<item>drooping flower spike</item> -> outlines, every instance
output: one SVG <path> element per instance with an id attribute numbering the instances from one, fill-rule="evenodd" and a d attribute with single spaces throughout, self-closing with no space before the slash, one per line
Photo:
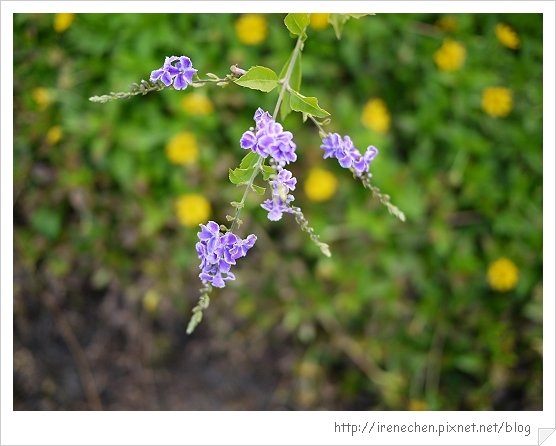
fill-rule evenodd
<path id="1" fill-rule="evenodd" d="M 197 254 L 201 261 L 200 266 L 201 272 L 198 276 L 204 284 L 209 284 L 218 288 L 223 288 L 226 281 L 235 280 L 235 276 L 231 271 L 231 266 L 236 264 L 237 259 L 245 256 L 249 250 L 253 247 L 258 238 L 253 234 L 249 235 L 243 240 L 231 232 L 221 234 L 219 225 L 213 221 L 209 221 L 206 225 L 200 224 L 201 230 L 198 234 L 199 240 L 196 245 Z"/>
<path id="2" fill-rule="evenodd" d="M 338 133 L 331 133 L 324 138 L 321 147 L 324 151 L 323 158 L 336 158 L 342 167 L 352 169 L 358 177 L 361 177 L 369 172 L 371 163 L 378 153 L 378 149 L 373 146 L 369 146 L 363 156 L 354 145 L 350 137 L 346 135 L 342 138 Z"/>
<path id="3" fill-rule="evenodd" d="M 272 197 L 264 201 L 261 205 L 262 208 L 268 211 L 268 219 L 272 221 L 279 221 L 282 217 L 283 213 L 294 213 L 290 203 L 294 201 L 294 196 L 288 192 L 294 191 L 297 181 L 290 171 L 279 167 L 278 172 L 270 182 L 272 193 Z"/>

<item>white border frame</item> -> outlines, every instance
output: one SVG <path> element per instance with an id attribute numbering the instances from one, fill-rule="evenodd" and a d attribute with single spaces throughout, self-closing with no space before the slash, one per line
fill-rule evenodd
<path id="1" fill-rule="evenodd" d="M 550 1 L 530 1 L 434 2 L 430 1 L 368 2 L 355 1 L 335 2 L 218 1 L 212 2 L 133 2 L 85 1 L 81 2 L 3 1 L 1 5 L 1 154 L 0 164 L 1 216 L 1 385 L 1 444 L 130 444 L 139 445 L 170 444 L 238 444 L 249 445 L 272 444 L 385 444 L 426 444 L 430 445 L 475 444 L 538 444 L 538 428 L 548 428 L 545 434 L 551 433 L 556 426 L 555 397 L 555 249 L 555 146 L 554 123 L 556 118 L 554 96 L 555 64 L 555 4 Z M 544 410 L 536 412 L 210 412 L 13 412 L 13 225 L 13 114 L 13 71 L 10 62 L 13 55 L 13 12 L 129 12 L 131 3 L 134 12 L 320 12 L 492 12 L 544 12 L 543 27 L 543 89 L 544 93 L 543 164 L 543 262 L 544 314 L 543 338 L 544 342 L 543 393 Z M 515 435 L 429 435 L 389 434 L 366 436 L 334 433 L 334 422 L 363 424 L 374 421 L 384 423 L 454 424 L 515 422 L 532 425 L 533 429 L 529 437 Z"/>

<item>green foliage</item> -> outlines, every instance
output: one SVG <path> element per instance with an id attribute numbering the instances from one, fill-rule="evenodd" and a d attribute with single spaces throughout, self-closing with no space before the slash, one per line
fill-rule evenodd
<path id="1" fill-rule="evenodd" d="M 341 37 L 344 25 L 352 18 L 358 19 L 365 16 L 370 15 L 375 15 L 373 14 L 361 14 L 363 13 L 356 14 L 352 14 L 332 13 L 329 17 L 329 23 L 331 23 L 334 29 L 338 41 Z"/>
<path id="2" fill-rule="evenodd" d="M 246 74 L 245 74 L 238 79 L 233 81 L 238 85 L 252 89 L 262 91 L 268 93 L 278 86 L 278 77 L 274 71 L 266 67 L 260 66 L 254 66 L 249 69 Z"/>
<path id="3" fill-rule="evenodd" d="M 309 23 L 309 18 L 310 14 L 304 13 L 291 13 L 287 14 L 284 20 L 284 23 L 289 31 L 295 36 L 305 36 L 305 31 Z"/>
<path id="4" fill-rule="evenodd" d="M 242 160 L 239 167 L 234 169 L 229 169 L 229 179 L 232 184 L 239 185 L 247 184 L 252 177 L 255 171 L 258 167 L 256 165 L 260 158 L 256 153 L 250 151 Z"/>
<path id="5" fill-rule="evenodd" d="M 324 118 L 330 115 L 327 111 L 323 109 L 319 106 L 317 98 L 313 97 L 307 97 L 298 92 L 294 90 L 290 90 L 290 106 L 292 110 L 300 112 L 309 115 L 315 116 L 320 118 Z"/>

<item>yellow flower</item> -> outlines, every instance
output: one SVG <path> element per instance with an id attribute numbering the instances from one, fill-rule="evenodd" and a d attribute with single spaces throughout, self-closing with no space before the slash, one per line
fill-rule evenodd
<path id="1" fill-rule="evenodd" d="M 451 32 L 455 31 L 457 27 L 457 23 L 455 18 L 452 16 L 443 16 L 437 20 L 436 25 L 439 28 L 443 31 L 447 32 Z"/>
<path id="2" fill-rule="evenodd" d="M 266 39 L 268 31 L 267 19 L 262 14 L 243 14 L 235 23 L 235 28 L 236 34 L 240 42 L 249 45 L 256 45 L 261 43 Z"/>
<path id="3" fill-rule="evenodd" d="M 517 266 L 510 260 L 508 258 L 502 257 L 493 262 L 489 265 L 487 275 L 490 286 L 494 290 L 502 292 L 509 291 L 515 288 L 518 280 L 519 272 Z"/>
<path id="4" fill-rule="evenodd" d="M 482 109 L 489 115 L 493 117 L 505 117 L 511 112 L 513 103 L 511 90 L 503 87 L 488 87 L 483 90 L 482 97 Z"/>
<path id="5" fill-rule="evenodd" d="M 329 22 L 328 23 L 330 13 L 313 13 L 311 14 L 310 15 L 310 26 L 316 30 L 320 30 L 324 29 L 328 26 Z"/>
<path id="6" fill-rule="evenodd" d="M 311 201 L 320 202 L 325 201 L 331 198 L 337 190 L 337 178 L 330 172 L 320 168 L 311 168 L 304 185 L 305 194 Z"/>
<path id="7" fill-rule="evenodd" d="M 151 314 L 155 314 L 159 306 L 161 299 L 161 295 L 156 291 L 150 288 L 145 294 L 143 298 L 143 306 L 146 311 Z"/>
<path id="8" fill-rule="evenodd" d="M 56 32 L 61 33 L 67 30 L 71 25 L 75 18 L 75 13 L 59 13 L 55 15 L 53 27 Z"/>
<path id="9" fill-rule="evenodd" d="M 464 46 L 458 42 L 450 39 L 446 39 L 438 50 L 434 54 L 434 60 L 439 69 L 446 71 L 455 71 L 462 67 L 464 63 L 466 55 L 466 50 Z"/>
<path id="10" fill-rule="evenodd" d="M 199 151 L 196 138 L 194 134 L 187 132 L 181 132 L 173 137 L 166 145 L 166 155 L 171 162 L 175 164 L 190 165 L 196 162 L 199 156 Z"/>
<path id="11" fill-rule="evenodd" d="M 194 193 L 189 194 L 185 194 L 179 197 L 176 202 L 176 214 L 181 224 L 187 227 L 194 227 L 201 223 L 205 223 L 208 219 L 211 213 L 211 206 L 207 199 L 202 195 Z"/>
<path id="12" fill-rule="evenodd" d="M 58 126 L 54 126 L 49 129 L 46 135 L 46 139 L 47 141 L 50 145 L 54 145 L 58 143 L 61 139 L 63 135 L 62 127 Z"/>
<path id="13" fill-rule="evenodd" d="M 210 99 L 206 95 L 201 93 L 194 92 L 188 94 L 184 96 L 181 102 L 182 109 L 187 113 L 192 115 L 196 115 L 203 116 L 212 113 L 213 109 L 213 105 Z"/>
<path id="14" fill-rule="evenodd" d="M 515 49 L 519 48 L 520 44 L 520 39 L 517 33 L 508 25 L 499 23 L 495 28 L 495 33 L 497 38 L 501 44 L 511 49 Z"/>
<path id="15" fill-rule="evenodd" d="M 374 99 L 370 99 L 365 105 L 362 114 L 361 121 L 364 126 L 380 134 L 383 134 L 387 132 L 390 126 L 390 115 L 385 103 L 382 99 L 376 98 Z"/>
<path id="16" fill-rule="evenodd" d="M 427 410 L 427 405 L 424 401 L 418 400 L 410 400 L 408 406 L 408 410 L 413 411 L 423 411 Z"/>
<path id="17" fill-rule="evenodd" d="M 34 100 L 37 104 L 41 110 L 46 109 L 51 102 L 52 98 L 49 92 L 46 88 L 42 87 L 37 87 L 32 90 L 31 94 Z"/>

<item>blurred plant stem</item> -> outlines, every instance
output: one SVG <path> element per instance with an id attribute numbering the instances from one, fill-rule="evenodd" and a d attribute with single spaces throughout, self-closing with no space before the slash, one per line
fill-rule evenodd
<path id="1" fill-rule="evenodd" d="M 67 346 L 74 360 L 80 381 L 86 398 L 91 410 L 99 411 L 103 410 L 102 404 L 100 398 L 95 382 L 94 377 L 85 354 L 74 331 L 56 302 L 55 297 L 47 291 L 41 301 L 42 301 L 53 316 L 55 325 Z"/>
<path id="2" fill-rule="evenodd" d="M 431 401 L 438 393 L 440 380 L 441 360 L 445 337 L 445 330 L 442 322 L 437 322 L 435 331 L 431 341 L 431 346 L 427 358 L 425 381 L 425 392 L 427 401 Z"/>

